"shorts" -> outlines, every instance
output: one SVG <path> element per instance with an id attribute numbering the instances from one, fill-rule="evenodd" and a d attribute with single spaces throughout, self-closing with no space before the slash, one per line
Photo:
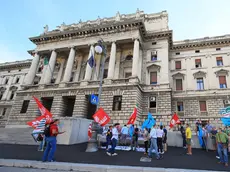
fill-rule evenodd
<path id="1" fill-rule="evenodd" d="M 212 144 L 215 145 L 216 145 L 216 138 L 212 138 Z"/>
<path id="2" fill-rule="evenodd" d="M 189 145 L 191 145 L 191 138 L 187 138 L 186 140 L 186 144 Z"/>

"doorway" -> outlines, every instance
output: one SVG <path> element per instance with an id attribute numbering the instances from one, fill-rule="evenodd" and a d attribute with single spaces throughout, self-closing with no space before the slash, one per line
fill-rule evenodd
<path id="1" fill-rule="evenodd" d="M 44 107 L 49 111 L 51 110 L 52 105 L 53 101 L 53 97 L 42 97 L 41 100 Z"/>
<path id="2" fill-rule="evenodd" d="M 63 112 L 63 116 L 68 117 L 72 117 L 75 103 L 76 96 L 64 96 L 63 99 L 63 107 L 64 105 Z"/>
<path id="3" fill-rule="evenodd" d="M 87 115 L 87 119 L 93 119 L 93 117 L 91 117 L 95 114 L 97 106 L 91 103 L 91 96 L 90 95 L 86 95 L 87 105 L 87 110 L 86 108 Z"/>

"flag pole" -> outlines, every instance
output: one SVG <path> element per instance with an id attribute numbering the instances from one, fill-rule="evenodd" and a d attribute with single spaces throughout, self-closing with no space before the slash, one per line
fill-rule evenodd
<path id="1" fill-rule="evenodd" d="M 102 39 L 98 41 L 98 45 L 96 46 L 100 46 L 102 48 L 101 65 L 101 71 L 99 72 L 100 80 L 98 94 L 98 101 L 96 110 L 97 112 L 100 107 L 100 101 L 102 90 L 103 79 L 104 71 L 105 62 L 107 54 L 107 48 L 103 39 Z M 88 141 L 88 145 L 87 146 L 86 152 L 94 152 L 98 151 L 97 137 L 97 133 L 99 129 L 99 125 L 94 120 L 92 123 L 92 138 Z"/>

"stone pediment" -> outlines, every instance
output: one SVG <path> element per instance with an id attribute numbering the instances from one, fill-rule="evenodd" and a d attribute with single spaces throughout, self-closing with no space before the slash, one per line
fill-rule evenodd
<path id="1" fill-rule="evenodd" d="M 178 72 L 174 74 L 171 76 L 175 79 L 179 79 L 180 78 L 184 79 L 185 74 Z"/>
<path id="2" fill-rule="evenodd" d="M 19 88 L 16 86 L 12 86 L 11 85 L 10 90 L 15 91 Z"/>
<path id="3" fill-rule="evenodd" d="M 200 71 L 196 71 L 198 72 L 193 73 L 194 78 L 201 78 L 206 77 L 206 72 Z"/>
<path id="4" fill-rule="evenodd" d="M 0 92 L 3 92 L 7 89 L 5 87 L 0 87 Z"/>
<path id="5" fill-rule="evenodd" d="M 215 72 L 216 76 L 226 76 L 227 75 L 228 77 L 229 71 L 230 70 L 221 69 Z"/>
<path id="6" fill-rule="evenodd" d="M 149 63 L 148 65 L 147 63 L 147 68 L 157 68 L 158 70 L 162 67 L 160 65 L 153 63 Z"/>

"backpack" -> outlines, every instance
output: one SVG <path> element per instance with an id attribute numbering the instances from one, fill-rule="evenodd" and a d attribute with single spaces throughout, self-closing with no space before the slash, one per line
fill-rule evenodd
<path id="1" fill-rule="evenodd" d="M 50 137 L 50 125 L 49 125 L 47 126 L 46 126 L 44 130 L 44 134 L 46 137 Z"/>

